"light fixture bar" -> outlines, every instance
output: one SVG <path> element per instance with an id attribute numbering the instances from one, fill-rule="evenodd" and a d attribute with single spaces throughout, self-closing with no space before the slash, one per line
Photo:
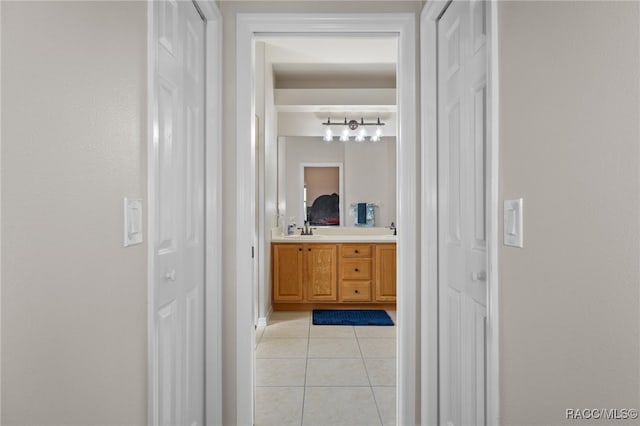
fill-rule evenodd
<path id="1" fill-rule="evenodd" d="M 344 123 L 335 122 L 331 122 L 329 117 L 326 122 L 321 123 L 327 126 L 338 126 L 342 125 L 347 126 L 352 130 L 356 130 L 360 126 L 383 126 L 386 124 L 380 121 L 380 118 L 378 117 L 376 122 L 365 122 L 363 118 L 359 121 L 353 119 L 348 121 L 346 117 L 344 119 Z"/>

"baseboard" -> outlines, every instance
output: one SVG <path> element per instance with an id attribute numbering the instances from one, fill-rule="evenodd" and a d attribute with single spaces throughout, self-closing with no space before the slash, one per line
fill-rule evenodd
<path id="1" fill-rule="evenodd" d="M 270 307 L 265 317 L 259 317 L 258 320 L 257 326 L 260 327 L 266 327 L 268 323 L 268 320 L 273 312 L 273 307 Z"/>
<path id="2" fill-rule="evenodd" d="M 321 303 L 273 303 L 273 310 L 278 311 L 311 311 L 315 309 L 373 309 L 392 310 L 396 310 L 396 302 L 382 303 L 346 303 L 342 302 L 338 303 Z"/>

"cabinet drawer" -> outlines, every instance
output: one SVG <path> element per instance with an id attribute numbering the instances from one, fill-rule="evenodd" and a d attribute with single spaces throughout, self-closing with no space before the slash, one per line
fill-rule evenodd
<path id="1" fill-rule="evenodd" d="M 349 302 L 365 302 L 371 301 L 371 281 L 342 281 L 340 288 L 340 301 Z"/>
<path id="2" fill-rule="evenodd" d="M 354 280 L 363 279 L 371 279 L 371 259 L 350 259 L 348 260 L 343 260 L 341 263 L 341 277 L 344 279 L 356 279 Z"/>
<path id="3" fill-rule="evenodd" d="M 342 257 L 355 257 L 370 258 L 372 253 L 371 245 L 367 244 L 342 244 Z"/>

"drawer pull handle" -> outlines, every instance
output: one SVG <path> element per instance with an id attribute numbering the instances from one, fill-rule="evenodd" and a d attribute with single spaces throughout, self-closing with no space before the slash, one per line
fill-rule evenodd
<path id="1" fill-rule="evenodd" d="M 355 268 L 355 272 L 359 272 L 359 269 L 357 268 Z"/>
<path id="2" fill-rule="evenodd" d="M 359 290 L 356 289 L 355 292 L 357 294 L 359 294 Z"/>

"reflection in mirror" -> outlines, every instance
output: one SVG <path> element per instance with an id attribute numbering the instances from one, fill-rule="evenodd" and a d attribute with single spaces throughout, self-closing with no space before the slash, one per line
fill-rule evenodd
<path id="1" fill-rule="evenodd" d="M 303 186 L 303 216 L 311 226 L 341 226 L 341 204 L 340 200 L 342 177 L 342 165 L 333 163 L 322 164 L 324 163 L 310 164 L 302 164 Z"/>

